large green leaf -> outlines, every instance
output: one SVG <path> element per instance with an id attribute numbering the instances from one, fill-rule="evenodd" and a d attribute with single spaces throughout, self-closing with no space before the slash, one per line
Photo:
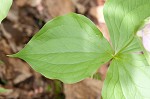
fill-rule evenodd
<path id="1" fill-rule="evenodd" d="M 12 0 L 0 0 L 0 24 L 1 22 L 7 15 L 10 8 L 12 4 Z"/>
<path id="2" fill-rule="evenodd" d="M 14 57 L 18 57 L 26 61 L 38 72 L 39 72 L 49 78 L 54 79 L 58 79 L 66 83 L 70 83 L 77 82 L 94 74 L 100 66 L 101 65 L 109 61 L 112 57 L 112 52 L 110 44 L 108 42 L 97 28 L 90 20 L 83 16 L 76 14 L 72 13 L 70 14 L 66 14 L 68 15 L 58 17 L 49 22 L 33 37 L 23 50 L 16 54 L 12 56 Z"/>
<path id="3" fill-rule="evenodd" d="M 103 91 L 102 92 L 103 99 L 150 99 L 150 67 L 145 59 L 144 55 L 142 54 L 131 54 L 123 53 L 125 54 L 120 54 L 112 61 L 108 71 L 106 79 L 104 83 Z"/>
<path id="4" fill-rule="evenodd" d="M 149 12 L 150 6 L 150 0 L 108 0 L 105 5 L 104 8 L 104 14 L 105 20 L 109 30 L 112 43 L 113 47 L 115 51 L 115 53 L 117 53 L 121 50 L 125 48 L 132 41 L 134 36 L 138 29 L 143 23 L 144 19 L 145 19 L 150 16 L 150 10 Z"/>

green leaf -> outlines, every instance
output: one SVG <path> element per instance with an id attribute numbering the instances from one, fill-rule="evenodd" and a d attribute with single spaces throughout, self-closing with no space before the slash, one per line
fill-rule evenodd
<path id="1" fill-rule="evenodd" d="M 12 4 L 12 0 L 0 0 L 0 24 L 1 22 L 7 15 L 10 8 Z"/>
<path id="2" fill-rule="evenodd" d="M 124 47 L 124 49 L 120 50 L 121 51 L 117 54 L 122 53 L 138 53 L 142 52 L 141 41 L 139 41 L 139 38 L 135 36 L 130 42 L 127 46 Z"/>
<path id="3" fill-rule="evenodd" d="M 112 53 L 111 47 L 107 40 L 104 38 L 102 34 L 98 29 L 90 20 L 83 16 L 78 14 L 71 13 L 64 16 L 61 16 L 54 19 L 46 24 L 30 41 L 23 50 L 16 54 L 12 56 L 14 57 L 18 57 L 24 60 L 29 63 L 32 67 L 34 69 L 38 72 L 39 72 L 45 76 L 52 79 L 58 79 L 66 83 L 72 83 L 80 81 L 94 74 L 101 65 L 109 61 L 112 57 Z"/>
<path id="4" fill-rule="evenodd" d="M 129 54 L 125 53 L 127 54 L 121 54 L 119 55 L 112 61 L 108 71 L 106 79 L 104 83 L 103 92 L 102 90 L 102 95 L 104 99 L 150 99 L 150 67 L 145 59 L 144 55 L 142 54 Z"/>
<path id="5" fill-rule="evenodd" d="M 143 24 L 144 19 L 148 18 L 150 15 L 150 10 L 149 12 L 150 6 L 150 0 L 108 0 L 105 5 L 104 8 L 104 15 L 106 23 L 108 27 L 110 33 L 110 37 L 112 42 L 113 48 L 115 51 L 115 53 L 117 53 L 124 49 L 125 47 L 129 45 L 134 38 L 135 34 L 140 26 Z"/>
<path id="6" fill-rule="evenodd" d="M 138 30 L 143 24 L 144 20 L 148 18 L 150 15 L 150 10 L 149 12 L 150 6 L 150 0 L 108 0 L 106 4 L 105 3 L 104 12 L 105 20 L 109 29 L 111 40 L 115 53 L 114 58 L 111 63 L 109 68 L 102 92 L 102 95 L 104 99 L 149 99 L 150 97 L 150 70 L 150 66 L 148 58 L 148 54 L 145 54 L 145 51 L 143 50 L 143 46 L 141 45 L 141 41 L 139 41 L 139 39 L 136 35 L 136 34 Z M 144 55 L 140 52 L 144 51 Z"/>

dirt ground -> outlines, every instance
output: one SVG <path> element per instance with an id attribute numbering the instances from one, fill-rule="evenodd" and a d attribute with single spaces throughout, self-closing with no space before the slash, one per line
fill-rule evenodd
<path id="1" fill-rule="evenodd" d="M 107 63 L 97 72 L 102 76 L 102 80 L 96 80 L 90 78 L 75 84 L 70 85 L 64 84 L 57 80 L 51 80 L 46 78 L 40 74 L 36 72 L 25 62 L 19 59 L 10 58 L 5 55 L 7 55 L 15 53 L 22 49 L 25 45 L 32 37 L 36 33 L 40 30 L 45 23 L 55 17 L 71 12 L 79 13 L 84 15 L 91 19 L 103 33 L 105 37 L 109 40 L 109 36 L 108 33 L 103 16 L 103 6 L 106 0 L 14 0 L 13 4 L 7 18 L 3 21 L 0 27 L 0 60 L 2 60 L 2 64 L 0 64 L 1 69 L 0 70 L 0 86 L 4 88 L 9 89 L 8 92 L 0 93 L 0 99 L 100 99 L 101 95 L 101 91 L 103 83 L 107 69 Z"/>

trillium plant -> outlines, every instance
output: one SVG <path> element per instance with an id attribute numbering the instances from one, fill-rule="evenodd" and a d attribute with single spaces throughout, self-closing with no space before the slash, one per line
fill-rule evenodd
<path id="1" fill-rule="evenodd" d="M 111 39 L 110 43 L 107 41 L 99 30 L 89 19 L 82 15 L 78 14 L 72 13 L 62 16 L 57 17 L 45 24 L 41 30 L 35 35 L 21 51 L 17 53 L 9 56 L 20 58 L 24 60 L 31 65 L 32 68 L 46 77 L 52 79 L 58 79 L 65 83 L 74 83 L 78 82 L 95 74 L 98 68 L 103 64 L 110 62 L 110 65 L 108 69 L 106 78 L 103 85 L 102 94 L 103 99 L 150 99 L 150 22 L 148 21 L 150 16 L 150 0 L 107 0 L 104 7 L 104 15 Z M 10 0 L 3 0 L 8 1 Z"/>

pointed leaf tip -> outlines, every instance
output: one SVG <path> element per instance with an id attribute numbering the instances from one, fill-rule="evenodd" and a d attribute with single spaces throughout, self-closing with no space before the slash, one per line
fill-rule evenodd
<path id="1" fill-rule="evenodd" d="M 87 18 L 85 16 L 73 13 L 68 14 L 63 16 L 60 16 L 50 21 L 39 31 L 19 53 L 14 55 L 10 55 L 10 57 L 18 57 L 24 60 L 30 64 L 33 69 L 42 74 L 46 77 L 52 79 L 58 79 L 66 83 L 73 83 L 78 82 L 90 76 L 97 71 L 97 70 L 101 65 L 102 64 L 108 62 L 112 57 L 111 55 L 112 51 L 111 47 L 109 43 L 102 35 L 102 34 L 96 26 Z"/>

